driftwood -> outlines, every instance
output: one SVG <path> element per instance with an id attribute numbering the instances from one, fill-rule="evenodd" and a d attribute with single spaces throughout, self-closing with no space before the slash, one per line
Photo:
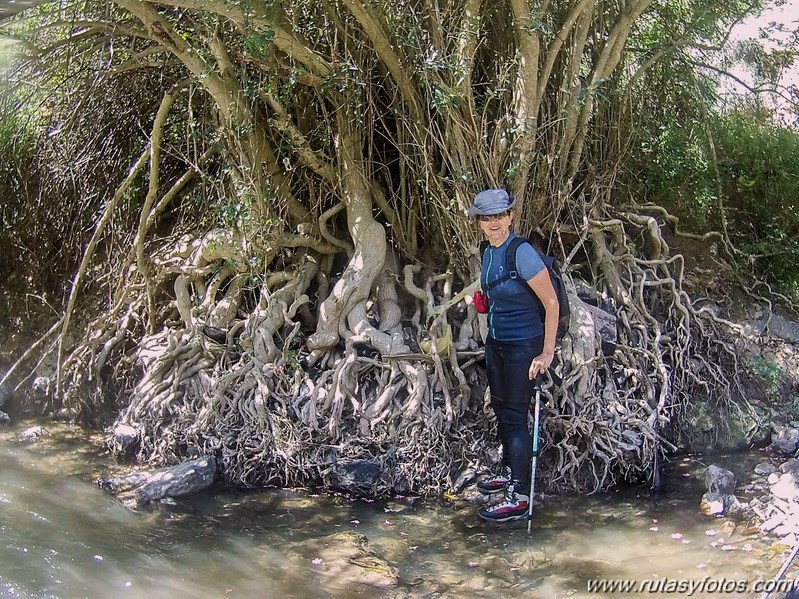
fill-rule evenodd
<path id="1" fill-rule="evenodd" d="M 114 494 L 127 506 L 133 508 L 138 508 L 165 497 L 176 497 L 200 491 L 209 487 L 213 484 L 217 470 L 216 459 L 212 456 L 204 456 L 171 467 L 149 472 L 136 472 L 124 476 L 99 479 L 98 484 L 101 488 Z"/>

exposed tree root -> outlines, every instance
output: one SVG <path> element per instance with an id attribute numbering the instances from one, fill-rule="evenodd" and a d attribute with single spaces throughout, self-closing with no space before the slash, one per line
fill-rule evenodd
<path id="1" fill-rule="evenodd" d="M 171 285 L 175 298 L 159 306 L 162 330 L 143 336 L 148 289 L 132 278 L 119 294 L 128 304 L 107 321 L 99 320 L 90 336 L 70 356 L 63 371 L 70 373 L 66 405 L 87 415 L 115 380 L 132 389 L 115 423 L 132 426 L 139 432 L 138 459 L 156 465 L 172 464 L 195 454 L 215 454 L 226 481 L 238 485 L 317 485 L 336 462 L 357 459 L 379 463 L 382 475 L 375 493 L 396 491 L 438 494 L 462 485 L 467 477 L 496 461 L 494 419 L 488 404 L 481 354 L 481 327 L 465 287 L 450 273 L 422 273 L 418 266 L 406 265 L 401 285 L 388 255 L 382 273 L 355 296 L 346 289 L 362 279 L 344 274 L 331 288 L 332 304 L 310 299 L 329 275 L 311 253 L 298 252 L 281 261 L 281 269 L 257 277 L 242 266 L 248 264 L 245 241 L 225 231 L 212 231 L 199 240 L 165 246 L 158 252 L 152 277 L 161 293 Z M 655 455 L 673 448 L 669 436 L 694 393 L 728 403 L 739 397 L 735 388 L 736 348 L 728 324 L 705 308 L 696 308 L 682 288 L 682 256 L 671 256 L 657 224 L 628 214 L 609 221 L 594 221 L 585 242 L 590 245 L 591 268 L 602 276 L 617 315 L 617 350 L 604 356 L 590 309 L 574 296 L 572 325 L 561 347 L 562 387 L 547 389 L 543 423 L 545 477 L 551 490 L 596 492 L 619 482 L 647 478 Z M 308 302 L 331 307 L 309 339 Z M 629 251 L 630 232 L 642 233 L 644 258 Z M 319 338 L 341 338 L 322 352 Z M 88 381 L 100 395 L 86 395 Z"/>

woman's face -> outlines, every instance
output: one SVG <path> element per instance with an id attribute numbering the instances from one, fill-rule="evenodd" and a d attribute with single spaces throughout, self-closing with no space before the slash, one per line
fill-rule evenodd
<path id="1" fill-rule="evenodd" d="M 496 215 L 482 215 L 478 216 L 478 221 L 480 229 L 491 244 L 495 246 L 501 245 L 510 233 L 510 227 L 512 219 L 512 211 L 507 211 Z"/>

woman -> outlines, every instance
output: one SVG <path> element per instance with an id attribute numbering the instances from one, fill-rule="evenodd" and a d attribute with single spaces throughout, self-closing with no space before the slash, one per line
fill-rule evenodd
<path id="1" fill-rule="evenodd" d="M 503 473 L 477 484 L 479 492 L 490 496 L 504 492 L 503 500 L 479 510 L 479 516 L 485 520 L 501 522 L 524 518 L 529 507 L 530 471 L 532 440 L 528 424 L 528 415 L 536 378 L 544 373 L 553 363 L 559 310 L 558 301 L 547 270 L 539 255 L 529 243 L 520 244 L 516 254 L 517 278 L 506 278 L 503 282 L 496 284 L 506 273 L 506 251 L 514 235 L 511 231 L 514 201 L 504 189 L 488 189 L 476 195 L 468 214 L 477 221 L 489 244 L 482 258 L 481 285 L 488 298 L 488 336 L 485 347 L 485 354 L 492 407 L 498 419 L 498 432 L 503 454 Z M 526 284 L 534 291 L 545 311 L 545 319 L 541 315 L 539 306 L 523 286 Z"/>

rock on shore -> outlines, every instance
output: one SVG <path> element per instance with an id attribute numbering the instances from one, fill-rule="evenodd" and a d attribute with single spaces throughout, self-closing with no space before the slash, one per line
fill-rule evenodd
<path id="1" fill-rule="evenodd" d="M 97 482 L 101 488 L 117 495 L 127 507 L 135 509 L 145 506 L 154 501 L 169 497 L 176 497 L 196 492 L 210 487 L 213 483 L 217 473 L 216 459 L 212 456 L 206 456 L 184 462 L 175 466 L 154 471 L 136 472 L 125 476 L 101 479 Z"/>
<path id="2" fill-rule="evenodd" d="M 791 547 L 799 543 L 799 462 L 797 458 L 799 438 L 799 422 L 788 425 L 772 425 L 772 441 L 767 450 L 766 458 L 753 468 L 753 481 L 737 487 L 734 473 L 715 465 L 709 466 L 705 473 L 705 482 L 708 492 L 704 494 L 700 503 L 700 512 L 710 516 L 723 516 L 738 520 L 752 520 L 757 522 L 760 532 L 776 538 L 780 544 Z M 748 501 L 740 501 L 735 493 L 753 497 Z"/>

